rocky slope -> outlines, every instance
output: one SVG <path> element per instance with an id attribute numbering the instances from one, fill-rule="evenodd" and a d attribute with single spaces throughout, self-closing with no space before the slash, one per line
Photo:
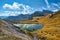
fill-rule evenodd
<path id="1" fill-rule="evenodd" d="M 36 16 L 36 17 L 33 17 L 33 19 L 32 20 L 23 20 L 19 22 L 19 21 L 17 23 L 25 23 L 26 24 L 26 23 L 29 23 L 29 24 L 34 24 L 34 23 L 37 23 L 37 24 L 43 24 L 43 27 L 40 29 L 31 32 L 31 34 L 30 33 L 29 31 L 25 31 L 27 35 L 33 35 L 34 40 L 36 39 L 37 40 L 40 39 L 40 40 L 60 40 L 60 10 L 56 12 L 53 13 L 53 14 L 47 14 L 45 16 Z M 10 22 L 8 23 L 6 21 L 3 20 L 0 20 L 0 29 L 1 31 L 0 32 L 3 32 L 3 33 L 1 33 L 0 35 L 4 35 L 0 37 L 1 39 L 4 40 L 5 37 L 8 40 L 8 39 L 16 40 L 17 39 L 17 40 L 20 40 L 21 39 L 21 40 L 32 40 L 32 39 L 30 39 L 30 37 L 29 36 L 26 36 L 25 34 L 23 34 L 24 32 L 21 32 L 21 30 L 16 29 L 14 26 L 12 26 L 11 24 L 9 24 Z M 35 36 L 37 36 L 38 37 L 38 39 Z M 5 34 L 6 36 L 4 36 Z M 22 37 L 22 35 L 24 36 Z M 12 38 L 9 37 L 12 37 Z M 5 33 L 3 34 L 3 33 Z M 10 35 L 8 36 L 8 35 Z M 13 35 L 11 36 L 11 35 Z M 6 37 L 7 36 L 7 38 Z M 22 34 L 21 34 L 22 33 Z M 6 34 L 7 34 L 7 35 Z M 21 34 L 21 35 L 20 35 Z M 25 35 L 25 36 L 24 35 Z M 13 38 L 13 39 L 12 39 Z"/>
<path id="2" fill-rule="evenodd" d="M 0 40 L 32 40 L 29 36 L 25 35 L 23 31 L 17 28 L 3 20 L 0 19 Z"/>

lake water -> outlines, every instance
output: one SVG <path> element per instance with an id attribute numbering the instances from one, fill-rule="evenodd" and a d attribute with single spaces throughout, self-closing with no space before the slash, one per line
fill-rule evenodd
<path id="1" fill-rule="evenodd" d="M 44 25 L 40 24 L 12 24 L 15 26 L 21 28 L 32 31 L 32 30 L 36 30 L 42 27 Z"/>

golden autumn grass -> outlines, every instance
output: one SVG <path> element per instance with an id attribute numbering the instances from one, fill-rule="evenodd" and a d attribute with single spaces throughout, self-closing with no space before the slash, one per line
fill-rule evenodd
<path id="1" fill-rule="evenodd" d="M 57 11 L 57 13 L 56 11 L 50 19 L 51 14 L 46 14 L 45 16 L 39 17 L 33 17 L 33 19 L 31 20 L 21 21 L 17 23 L 25 23 L 32 24 L 36 23 L 39 24 L 43 24 L 43 27 L 42 28 L 31 32 L 31 33 L 36 35 L 39 39 L 44 40 L 60 40 L 60 11 Z M 9 40 L 14 40 L 18 39 L 12 36 L 4 35 L 0 30 L 0 35 L 3 35 L 1 36 L 0 37 L 1 40 L 7 39 L 8 40 L 11 39 Z M 25 31 L 28 36 L 30 34 L 29 31 Z M 3 24 L 1 21 L 0 27 L 3 26 L 1 27 L 6 27 L 1 24 Z M 20 40 L 19 37 L 18 40 Z"/>
<path id="2" fill-rule="evenodd" d="M 41 18 L 41 19 L 38 20 L 38 22 L 44 25 L 43 28 L 37 30 L 32 32 L 32 33 L 37 35 L 40 39 L 49 40 L 60 40 L 60 11 L 56 12 L 55 13 L 51 18 L 49 18 L 50 14 L 46 15 L 46 16 Z"/>
<path id="3" fill-rule="evenodd" d="M 39 39 L 44 40 L 60 40 L 60 11 L 58 11 L 52 14 L 46 14 L 45 16 L 39 17 L 33 17 L 33 19 L 31 20 L 25 21 L 25 23 L 30 23 L 28 24 L 34 23 L 43 24 L 43 27 L 40 29 L 33 31 L 32 34 L 35 34 Z M 26 31 L 26 34 L 28 34 L 30 33 Z"/>

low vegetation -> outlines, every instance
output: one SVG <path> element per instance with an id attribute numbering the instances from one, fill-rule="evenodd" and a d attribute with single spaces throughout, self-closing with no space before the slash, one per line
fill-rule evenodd
<path id="1" fill-rule="evenodd" d="M 37 30 L 32 32 L 33 34 L 37 34 L 35 35 L 37 36 L 41 39 L 48 40 L 60 40 L 60 11 L 57 12 L 53 13 L 55 14 L 51 14 L 54 15 L 50 18 L 48 18 L 52 15 L 49 14 L 44 17 L 42 17 L 42 18 L 37 21 L 45 26 L 41 29 L 39 29 Z"/>
<path id="2" fill-rule="evenodd" d="M 25 31 L 26 34 L 30 36 L 31 36 L 31 34 L 37 35 L 36 36 L 41 40 L 60 40 L 60 11 L 58 11 L 52 14 L 47 14 L 44 16 L 39 17 L 37 16 L 38 17 L 33 17 L 33 19 L 31 20 L 24 20 L 26 21 L 23 20 L 16 23 L 23 23 L 27 24 L 25 23 L 32 24 L 36 23 L 39 24 L 43 24 L 43 27 L 42 28 L 31 32 L 31 33 L 30 35 L 30 32 L 26 30 Z M 20 40 L 20 38 L 17 38 L 13 36 L 9 36 L 4 34 L 3 33 L 0 29 L 0 40 L 5 40 L 3 39 L 10 40 Z M 0 27 L 1 29 L 1 25 L 3 29 L 5 27 L 4 22 L 3 24 L 0 20 Z M 21 40 L 22 40 L 22 39 L 21 38 Z"/>

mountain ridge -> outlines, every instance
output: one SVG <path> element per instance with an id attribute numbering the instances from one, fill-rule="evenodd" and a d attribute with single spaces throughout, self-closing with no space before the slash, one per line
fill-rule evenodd
<path id="1" fill-rule="evenodd" d="M 12 21 L 24 19 L 26 18 L 30 20 L 31 19 L 36 16 L 42 16 L 48 13 L 49 13 L 49 14 L 54 12 L 47 10 L 43 10 L 42 12 L 40 11 L 36 11 L 33 13 L 29 15 L 30 14 L 24 14 L 26 15 L 22 14 L 21 14 L 17 16 L 10 16 L 6 18 L 3 19 L 5 20 L 14 20 Z"/>

